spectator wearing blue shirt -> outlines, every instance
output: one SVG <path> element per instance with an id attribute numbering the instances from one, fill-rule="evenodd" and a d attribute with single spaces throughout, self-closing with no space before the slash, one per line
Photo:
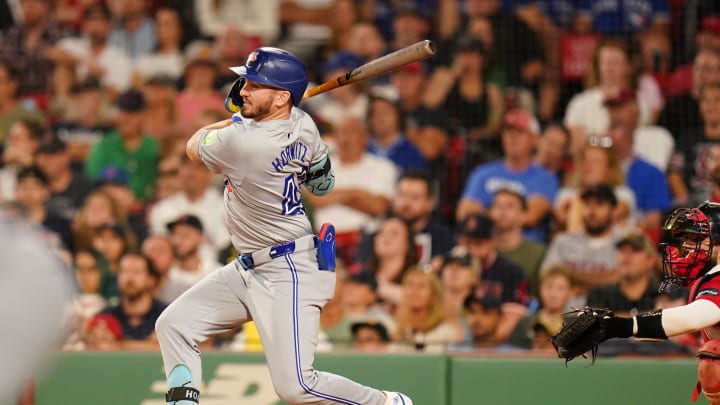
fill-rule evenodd
<path id="1" fill-rule="evenodd" d="M 540 131 L 539 124 L 529 111 L 517 108 L 510 111 L 505 115 L 502 136 L 503 159 L 478 166 L 470 174 L 457 209 L 457 219 L 460 220 L 469 214 L 485 211 L 492 203 L 495 193 L 501 189 L 511 189 L 526 197 L 528 206 L 524 232 L 526 239 L 541 242 L 545 240 L 547 233 L 547 218 L 558 189 L 558 182 L 554 175 L 534 162 L 533 153 Z"/>
<path id="2" fill-rule="evenodd" d="M 367 122 L 371 136 L 371 140 L 368 146 L 368 151 L 372 154 L 385 157 L 392 161 L 401 172 L 407 170 L 427 170 L 428 162 L 418 150 L 406 137 L 404 131 L 405 120 L 399 106 L 392 100 L 377 95 L 371 97 L 368 106 Z"/>
<path id="3" fill-rule="evenodd" d="M 110 35 L 108 41 L 111 46 L 124 50 L 131 59 L 136 60 L 141 56 L 149 54 L 153 52 L 156 46 L 155 23 L 148 13 L 145 0 L 127 0 L 122 2 L 111 2 L 114 7 L 110 7 L 114 17 L 120 21 Z"/>
<path id="4" fill-rule="evenodd" d="M 582 32 L 593 32 L 609 36 L 631 36 L 652 28 L 668 32 L 670 23 L 669 0 L 579 0 L 578 13 L 578 24 Z"/>
<path id="5" fill-rule="evenodd" d="M 624 171 L 626 182 L 635 195 L 637 211 L 636 225 L 647 231 L 659 231 L 665 212 L 671 208 L 671 194 L 666 177 L 656 166 L 635 155 L 633 144 L 640 113 L 635 92 L 629 89 L 625 89 L 612 96 L 605 98 L 604 103 L 608 110 L 610 118 L 610 128 L 609 135 L 614 149 Z"/>

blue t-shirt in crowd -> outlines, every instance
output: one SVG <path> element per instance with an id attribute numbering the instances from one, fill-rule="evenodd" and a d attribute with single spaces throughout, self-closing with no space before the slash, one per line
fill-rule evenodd
<path id="1" fill-rule="evenodd" d="M 368 147 L 368 151 L 375 155 L 384 157 L 390 160 L 397 166 L 400 171 L 413 170 L 428 170 L 428 162 L 415 146 L 402 135 L 396 143 L 388 148 L 380 148 L 374 140 L 369 143 Z"/>
<path id="2" fill-rule="evenodd" d="M 656 167 L 644 160 L 639 158 L 635 158 L 628 168 L 626 175 L 626 182 L 635 195 L 637 208 L 642 212 L 655 211 L 667 211 L 671 206 L 671 195 L 667 181 L 663 173 Z"/>
<path id="3" fill-rule="evenodd" d="M 572 28 L 574 20 L 576 16 L 577 8 L 577 0 L 536 0 L 534 3 L 535 7 L 544 15 L 550 19 L 557 27 L 568 29 Z"/>
<path id="4" fill-rule="evenodd" d="M 605 35 L 620 35 L 637 33 L 651 26 L 654 21 L 662 19 L 669 19 L 669 0 L 581 0 L 577 11 L 581 15 L 589 15 L 592 19 L 593 31 Z"/>
<path id="5" fill-rule="evenodd" d="M 503 189 L 511 189 L 523 195 L 527 199 L 535 195 L 540 195 L 547 199 L 551 205 L 559 188 L 557 178 L 544 168 L 534 163 L 524 170 L 520 171 L 512 171 L 508 169 L 503 159 L 476 167 L 470 174 L 466 183 L 462 198 L 479 201 L 486 208 L 491 206 L 496 191 Z M 535 227 L 525 229 L 524 234 L 527 239 L 539 242 L 544 242 L 547 231 L 547 224 L 544 223 Z"/>

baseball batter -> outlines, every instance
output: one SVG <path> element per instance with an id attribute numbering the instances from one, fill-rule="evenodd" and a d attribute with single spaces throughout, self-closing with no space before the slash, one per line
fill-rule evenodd
<path id="1" fill-rule="evenodd" d="M 199 402 L 199 385 L 201 381 L 201 362 L 198 344 L 213 334 L 222 333 L 250 320 L 255 321 L 265 349 L 266 358 L 275 391 L 282 400 L 294 404 L 350 404 L 355 405 L 412 404 L 411 400 L 401 393 L 382 391 L 362 385 L 340 376 L 314 370 L 313 364 L 318 335 L 320 309 L 333 295 L 335 283 L 334 262 L 334 229 L 327 223 L 315 237 L 301 201 L 300 186 L 308 188 L 313 194 L 321 195 L 331 191 L 334 181 L 327 150 L 312 119 L 297 107 L 307 86 L 306 68 L 296 56 L 282 49 L 263 47 L 250 53 L 245 66 L 231 68 L 239 77 L 228 94 L 226 105 L 231 112 L 240 112 L 239 116 L 201 128 L 187 142 L 187 153 L 192 160 L 202 161 L 211 171 L 225 175 L 225 214 L 233 245 L 241 253 L 237 260 L 213 272 L 173 302 L 157 321 L 156 328 L 168 381 L 167 404 L 193 405 Z"/>

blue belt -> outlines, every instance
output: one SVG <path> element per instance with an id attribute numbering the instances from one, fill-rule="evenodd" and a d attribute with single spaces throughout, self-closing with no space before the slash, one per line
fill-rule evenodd
<path id="1" fill-rule="evenodd" d="M 238 255 L 238 261 L 245 270 L 249 270 L 257 266 L 267 262 L 273 259 L 293 253 L 296 251 L 301 251 L 316 247 L 317 247 L 317 237 L 313 235 L 309 235 L 295 241 L 291 241 L 268 247 L 252 253 Z"/>

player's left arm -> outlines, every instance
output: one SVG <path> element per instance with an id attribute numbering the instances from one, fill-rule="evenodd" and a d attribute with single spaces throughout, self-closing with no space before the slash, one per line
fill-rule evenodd
<path id="1" fill-rule="evenodd" d="M 186 144 L 186 153 L 191 160 L 195 162 L 202 162 L 199 152 L 199 146 L 202 139 L 209 131 L 214 130 L 221 129 L 233 124 L 234 120 L 228 119 L 226 120 L 220 121 L 203 127 L 196 131 L 188 140 Z"/>
<path id="2" fill-rule="evenodd" d="M 625 317 L 615 317 L 606 319 L 607 331 L 606 339 L 615 337 L 622 338 L 634 337 L 650 339 L 666 339 L 670 337 L 698 331 L 704 328 L 712 326 L 720 322 L 720 308 L 716 302 L 704 299 L 699 299 L 687 305 L 640 314 L 631 318 Z"/>

